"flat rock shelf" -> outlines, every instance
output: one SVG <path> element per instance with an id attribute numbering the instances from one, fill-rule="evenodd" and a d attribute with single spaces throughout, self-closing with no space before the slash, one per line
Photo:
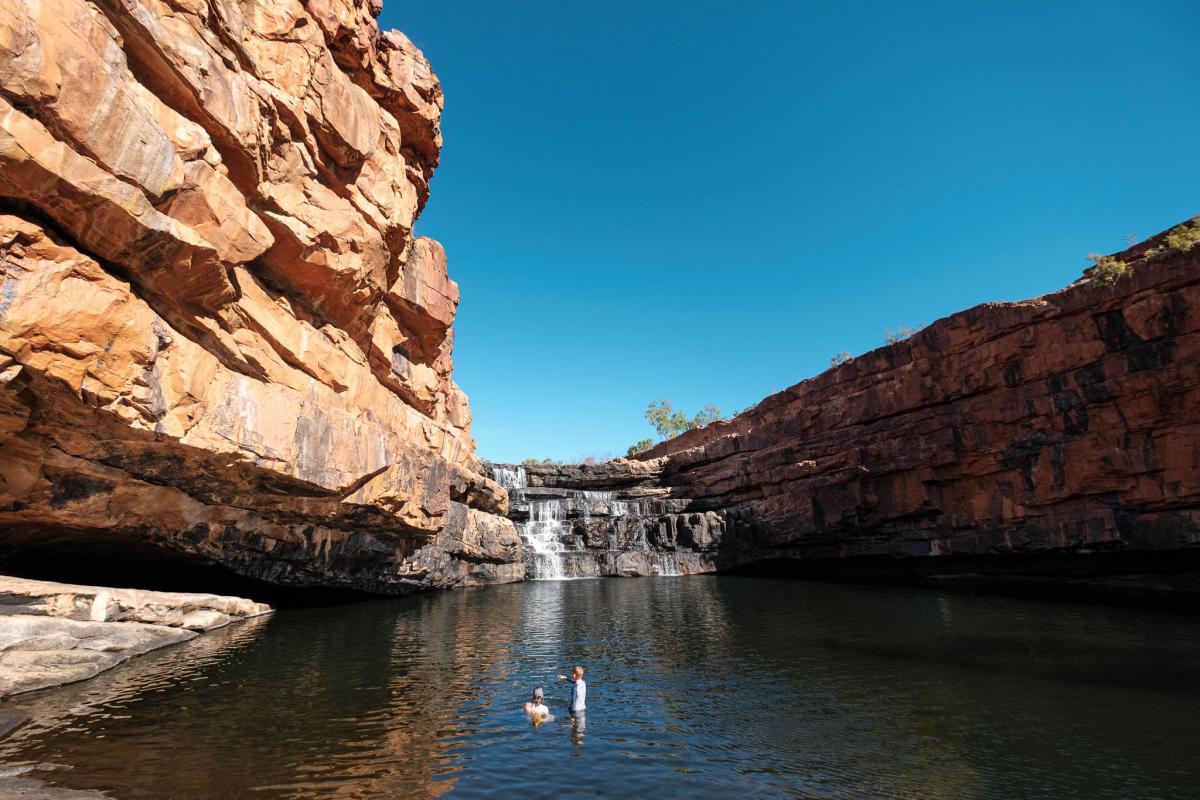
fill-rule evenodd
<path id="1" fill-rule="evenodd" d="M 83 586 L 0 576 L 0 697 L 88 679 L 128 659 L 168 645 L 184 642 L 203 632 L 272 612 L 270 606 L 242 598 L 193 593 L 178 593 Z"/>

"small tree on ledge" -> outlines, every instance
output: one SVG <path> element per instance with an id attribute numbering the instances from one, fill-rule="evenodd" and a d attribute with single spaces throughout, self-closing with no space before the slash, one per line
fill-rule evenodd
<path id="1" fill-rule="evenodd" d="M 653 440 L 649 438 L 645 438 L 628 447 L 627 457 L 632 457 L 650 450 L 655 444 Z"/>
<path id="2" fill-rule="evenodd" d="M 724 418 L 720 409 L 714 405 L 708 404 L 693 417 L 689 418 L 684 412 L 676 410 L 668 399 L 664 398 L 649 403 L 645 412 L 645 417 L 661 439 L 671 438 L 690 430 L 702 427 Z M 655 445 L 651 439 L 643 439 L 630 447 L 627 452 L 628 457 L 646 451 Z"/>

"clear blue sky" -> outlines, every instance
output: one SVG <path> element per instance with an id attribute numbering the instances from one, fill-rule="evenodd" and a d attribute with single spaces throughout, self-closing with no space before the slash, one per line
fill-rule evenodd
<path id="1" fill-rule="evenodd" d="M 984 301 L 1021 299 L 1057 289 L 1078 277 L 1088 253 L 1121 250 L 1126 233 L 1144 237 L 1200 211 L 1200 94 L 1195 33 L 1200 27 L 1200 5 L 1191 0 L 930 2 L 569 2 L 390 1 L 380 22 L 403 30 L 429 56 L 446 92 L 443 159 L 417 232 L 443 241 L 462 294 L 456 334 L 456 378 L 471 398 L 480 455 L 495 461 L 619 452 L 651 432 L 641 415 L 648 401 L 665 395 L 691 413 L 708 401 L 733 411 L 824 370 L 835 352 L 861 353 L 880 345 L 885 329 L 929 321 Z"/>

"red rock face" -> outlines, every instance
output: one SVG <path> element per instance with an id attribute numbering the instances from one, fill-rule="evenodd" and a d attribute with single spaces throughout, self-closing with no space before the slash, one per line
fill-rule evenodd
<path id="1" fill-rule="evenodd" d="M 986 304 L 945 318 L 898 344 L 875 350 L 771 397 L 732 420 L 687 433 L 644 454 L 643 461 L 662 459 L 671 484 L 701 507 L 725 509 L 731 523 L 724 547 L 730 564 L 779 559 L 803 559 L 818 574 L 835 560 L 863 558 L 936 561 L 951 557 L 1179 551 L 1200 545 L 1200 247 L 1184 253 L 1170 248 L 1150 259 L 1141 257 L 1159 238 L 1119 256 L 1133 265 L 1132 274 L 1108 284 L 1086 278 L 1057 293 L 1020 303 Z"/>
<path id="2" fill-rule="evenodd" d="M 440 244 L 411 235 L 439 157 L 441 89 L 425 58 L 402 34 L 377 30 L 378 4 L 361 0 L 178 2 L 171 0 L 0 0 L 0 545 L 25 549 L 67 541 L 156 548 L 279 582 L 344 585 L 386 591 L 521 578 L 519 539 L 505 518 L 505 492 L 478 472 L 466 398 L 452 379 L 453 326 L 459 296 Z"/>

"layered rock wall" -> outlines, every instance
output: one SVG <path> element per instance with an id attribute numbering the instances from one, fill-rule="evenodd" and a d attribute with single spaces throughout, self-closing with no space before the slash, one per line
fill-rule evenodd
<path id="1" fill-rule="evenodd" d="M 870 352 L 772 396 L 735 418 L 670 439 L 641 457 L 677 495 L 692 498 L 691 509 L 721 509 L 729 518 L 721 555 L 728 566 L 784 560 L 809 566 L 812 575 L 837 571 L 841 561 L 938 571 L 957 561 L 969 570 L 992 569 L 1007 556 L 1067 556 L 1075 567 L 1092 564 L 1106 571 L 1138 571 L 1145 555 L 1169 553 L 1154 569 L 1196 569 L 1200 545 L 1200 248 L 1174 247 L 1161 235 L 1116 257 L 1132 266 L 1131 274 L 1108 282 L 1094 272 L 1062 291 L 1025 302 L 981 305 L 940 320 L 905 341 Z"/>
<path id="2" fill-rule="evenodd" d="M 441 89 L 424 56 L 400 33 L 378 31 L 378 3 L 365 0 L 217 0 L 194 2 L 167 0 L 0 0 L 0 549 L 76 547 L 172 554 L 278 583 L 338 585 L 384 592 L 520 579 L 520 541 L 506 517 L 506 494 L 483 474 L 473 452 L 468 401 L 452 379 L 453 322 L 459 297 L 440 244 L 411 233 L 439 158 Z"/>
<path id="3" fill-rule="evenodd" d="M 605 463 L 580 465 L 494 465 L 493 474 L 510 491 L 510 517 L 524 539 L 525 572 L 527 578 L 551 577 L 648 576 L 686 575 L 717 571 L 719 546 L 725 535 L 726 517 L 725 512 L 692 509 L 693 502 L 664 484 L 662 464 L 619 459 Z"/>

